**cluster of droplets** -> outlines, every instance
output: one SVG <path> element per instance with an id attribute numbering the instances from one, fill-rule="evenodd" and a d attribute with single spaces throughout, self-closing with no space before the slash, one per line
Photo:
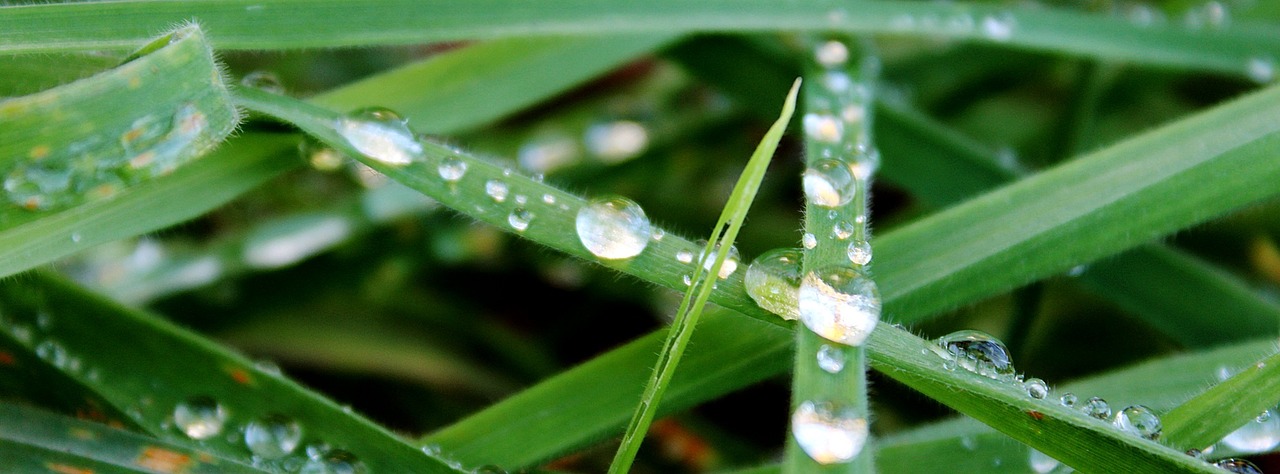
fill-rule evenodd
<path id="1" fill-rule="evenodd" d="M 201 442 L 211 440 L 226 432 L 228 436 L 226 440 L 234 444 L 242 443 L 248 451 L 255 466 L 266 469 L 275 469 L 306 474 L 359 474 L 365 472 L 364 465 L 357 456 L 346 450 L 333 448 L 324 442 L 314 442 L 303 447 L 304 432 L 302 426 L 295 420 L 282 414 L 270 414 L 253 419 L 242 426 L 233 428 L 229 423 L 231 413 L 214 398 L 202 394 L 184 399 L 175 406 L 171 416 L 172 425 L 190 439 Z"/>
<path id="2" fill-rule="evenodd" d="M 1000 11 L 981 15 L 975 15 L 965 12 L 958 12 L 950 15 L 932 14 L 923 14 L 919 15 L 905 14 L 892 18 L 889 23 L 890 28 L 905 32 L 925 31 L 931 34 L 941 34 L 953 36 L 970 36 L 977 35 L 992 41 L 1003 42 L 1012 38 L 1017 29 L 1017 20 L 1012 11 Z"/>
<path id="3" fill-rule="evenodd" d="M 3 174 L 3 187 L 8 200 L 13 204 L 32 211 L 55 210 L 86 201 L 111 197 L 128 186 L 171 173 L 182 165 L 198 157 L 215 143 L 206 115 L 192 103 L 177 105 L 171 115 L 147 114 L 135 120 L 112 141 L 101 135 L 91 134 L 76 142 L 33 146 Z"/>
<path id="4" fill-rule="evenodd" d="M 86 369 L 85 365 L 78 355 L 69 350 L 64 343 L 50 333 L 54 320 L 53 314 L 41 309 L 36 311 L 32 319 L 24 320 L 6 315 L 0 315 L 0 328 L 7 332 L 15 340 L 31 349 L 34 354 L 41 360 L 66 374 L 85 377 L 91 380 L 96 380 L 100 375 L 96 369 Z"/>

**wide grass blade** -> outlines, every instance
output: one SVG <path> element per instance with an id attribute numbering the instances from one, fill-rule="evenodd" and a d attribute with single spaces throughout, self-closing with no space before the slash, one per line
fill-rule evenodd
<path id="1" fill-rule="evenodd" d="M 1222 30 L 1189 30 L 1174 24 L 1136 24 L 1125 19 L 1060 9 L 1038 8 L 1012 9 L 1004 6 L 973 3 L 861 2 L 855 5 L 837 0 L 791 3 L 762 0 L 714 0 L 689 3 L 678 0 L 656 0 L 633 5 L 585 0 L 546 0 L 533 7 L 514 0 L 489 0 L 464 2 L 399 0 L 380 3 L 378 9 L 328 0 L 313 0 L 275 4 L 243 0 L 221 1 L 129 1 L 12 6 L 0 9 L 0 53 L 45 52 L 126 48 L 176 22 L 197 18 L 217 32 L 219 49 L 268 49 L 398 44 L 529 35 L 584 35 L 630 33 L 676 33 L 706 31 L 834 31 L 939 37 L 989 42 L 1023 48 L 1158 65 L 1210 69 L 1247 76 L 1253 63 L 1280 56 L 1280 35 L 1271 25 L 1245 24 Z"/>
<path id="2" fill-rule="evenodd" d="M 0 455 L 8 472 L 46 472 L 71 473 L 98 472 L 151 473 L 155 472 L 212 473 L 258 473 L 265 472 L 217 455 L 207 450 L 167 443 L 135 433 L 97 423 L 54 414 L 33 408 L 5 403 L 0 404 Z"/>
<path id="3" fill-rule="evenodd" d="M 22 360 L 41 361 L 27 371 L 0 371 L 1 387 L 16 386 L 38 391 L 44 379 L 71 379 L 80 393 L 63 393 L 58 396 L 81 400 L 77 411 L 124 413 L 129 418 L 116 421 L 132 424 L 165 441 L 187 446 L 194 443 L 173 420 L 177 406 L 201 398 L 219 403 L 226 412 L 225 426 L 200 431 L 217 433 L 200 442 L 201 448 L 234 460 L 249 462 L 252 453 L 246 445 L 248 440 L 239 430 L 258 420 L 281 415 L 298 424 L 302 435 L 291 444 L 281 444 L 279 449 L 292 453 L 286 457 L 307 457 L 302 447 L 322 443 L 352 453 L 371 471 L 456 472 L 442 462 L 419 451 L 391 433 L 266 368 L 209 341 L 148 314 L 124 308 L 50 274 L 38 272 L 0 284 L 0 303 L 5 317 L 0 342 L 11 354 L 22 353 Z M 108 404 L 108 408 L 91 404 L 99 397 Z"/>

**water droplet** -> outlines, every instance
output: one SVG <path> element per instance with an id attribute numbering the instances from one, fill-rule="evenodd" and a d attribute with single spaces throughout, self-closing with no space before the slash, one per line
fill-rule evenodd
<path id="1" fill-rule="evenodd" d="M 258 89 L 275 94 L 284 94 L 285 92 L 282 82 L 278 76 L 272 72 L 259 70 L 248 73 L 241 80 L 240 84 L 244 87 Z"/>
<path id="2" fill-rule="evenodd" d="M 542 201 L 546 204 L 550 205 L 554 205 L 557 201 L 557 199 L 554 195 L 547 193 L 542 196 Z"/>
<path id="3" fill-rule="evenodd" d="M 880 317 L 881 303 L 877 287 L 872 280 L 851 267 L 830 267 L 804 275 L 798 290 L 798 305 L 799 319 L 811 330 L 830 341 L 853 346 L 861 345 L 871 333 Z"/>
<path id="4" fill-rule="evenodd" d="M 749 296 L 762 308 L 789 320 L 793 320 L 799 318 L 798 301 L 798 290 L 802 276 L 801 269 L 801 250 L 780 248 L 763 253 L 748 266 L 744 279 L 745 288 Z"/>
<path id="5" fill-rule="evenodd" d="M 514 202 L 518 205 L 522 206 L 528 203 L 528 197 L 522 194 L 517 194 L 514 198 Z"/>
<path id="6" fill-rule="evenodd" d="M 844 123 L 833 115 L 826 113 L 806 113 L 803 118 L 803 125 L 806 135 L 811 139 L 822 142 L 831 143 L 837 143 L 843 138 L 844 132 Z"/>
<path id="7" fill-rule="evenodd" d="M 838 373 L 844 368 L 845 362 L 845 355 L 842 349 L 828 344 L 823 344 L 816 353 L 816 358 L 818 366 L 825 371 L 833 374 Z"/>
<path id="8" fill-rule="evenodd" d="M 1230 21 L 1230 13 L 1225 4 L 1219 1 L 1209 1 L 1203 7 L 1205 21 L 1210 27 L 1217 28 L 1222 28 L 1228 25 Z"/>
<path id="9" fill-rule="evenodd" d="M 518 232 L 524 232 L 528 227 L 533 217 L 533 214 L 522 208 L 517 208 L 509 214 L 507 221 L 509 225 Z"/>
<path id="10" fill-rule="evenodd" d="M 666 234 L 664 230 L 659 228 L 654 228 L 651 233 L 651 239 L 654 241 L 662 241 Z"/>
<path id="11" fill-rule="evenodd" d="M 509 192 L 509 189 L 506 183 L 498 180 L 488 180 L 485 185 L 485 193 L 496 202 L 501 203 L 505 201 Z"/>
<path id="12" fill-rule="evenodd" d="M 793 436 L 801 449 L 811 458 L 821 464 L 830 464 L 846 462 L 857 456 L 862 450 L 868 436 L 868 425 L 866 420 L 849 407 L 832 403 L 805 401 L 797 407 L 791 418 Z"/>
<path id="13" fill-rule="evenodd" d="M 842 66 L 847 63 L 849 56 L 849 52 L 847 46 L 840 41 L 830 40 L 817 45 L 814 50 L 814 59 L 821 65 L 828 68 L 834 68 Z"/>
<path id="14" fill-rule="evenodd" d="M 523 168 L 536 173 L 549 173 L 571 164 L 579 159 L 580 149 L 577 141 L 567 135 L 549 134 L 544 136 L 538 137 L 521 145 L 517 153 L 517 160 Z"/>
<path id="15" fill-rule="evenodd" d="M 938 339 L 937 343 L 941 350 L 939 354 L 945 358 L 949 357 L 955 360 L 958 366 L 972 372 L 997 380 L 1010 380 L 1014 378 L 1015 369 L 1008 350 L 1003 343 L 994 337 L 981 331 L 969 330 L 963 330 L 949 334 Z"/>
<path id="16" fill-rule="evenodd" d="M 585 141 L 587 149 L 602 161 L 609 163 L 619 163 L 640 155 L 647 147 L 649 140 L 648 133 L 644 126 L 634 121 L 620 120 L 591 126 L 586 130 Z"/>
<path id="17" fill-rule="evenodd" d="M 613 196 L 593 199 L 579 209 L 576 218 L 576 230 L 579 240 L 587 250 L 597 257 L 605 259 L 626 259 L 640 254 L 647 246 L 651 230 L 651 225 L 642 208 L 634 202 L 623 197 Z"/>
<path id="18" fill-rule="evenodd" d="M 278 268 L 293 264 L 347 239 L 352 230 L 348 221 L 340 217 L 319 217 L 312 215 L 306 215 L 297 219 L 281 221 L 272 226 L 260 228 L 247 238 L 243 254 L 244 261 L 253 267 L 262 268 Z"/>
<path id="19" fill-rule="evenodd" d="M 281 458 L 293 452 L 300 443 L 302 436 L 302 430 L 300 425 L 291 419 L 282 415 L 270 415 L 251 422 L 244 427 L 244 441 L 247 447 L 256 455 L 266 459 L 276 459 Z"/>
<path id="20" fill-rule="evenodd" d="M 173 414 L 173 420 L 177 427 L 191 439 L 202 440 L 216 436 L 221 433 L 227 418 L 227 412 L 216 400 L 207 396 L 196 396 L 187 399 L 176 405 Z"/>
<path id="21" fill-rule="evenodd" d="M 857 265 L 867 265 L 872 259 L 872 249 L 868 241 L 863 240 L 859 240 L 850 243 L 847 249 L 847 255 L 851 262 Z"/>
<path id="22" fill-rule="evenodd" d="M 975 451 L 978 446 L 977 440 L 974 436 L 964 435 L 966 436 L 961 436 L 960 441 L 962 447 L 968 451 Z"/>
<path id="23" fill-rule="evenodd" d="M 407 165 L 422 156 L 423 148 L 408 128 L 405 120 L 393 111 L 383 108 L 368 108 L 353 112 L 338 120 L 336 129 L 351 146 L 361 153 L 384 164 L 395 166 Z"/>
<path id="24" fill-rule="evenodd" d="M 475 469 L 472 474 L 507 474 L 507 471 L 498 466 L 494 465 L 485 465 Z"/>
<path id="25" fill-rule="evenodd" d="M 1035 449 L 1029 449 L 1029 464 L 1032 470 L 1038 474 L 1044 474 L 1050 472 L 1060 464 L 1059 461 Z"/>
<path id="26" fill-rule="evenodd" d="M 1162 425 L 1160 419 L 1152 410 L 1142 405 L 1133 405 L 1120 410 L 1115 414 L 1113 425 L 1125 432 L 1130 433 L 1149 440 L 1158 440 L 1162 432 Z"/>
<path id="27" fill-rule="evenodd" d="M 1107 402 L 1103 399 L 1099 397 L 1090 397 L 1081 408 L 1081 409 L 1086 415 L 1105 420 L 1111 417 L 1112 410 Z"/>
<path id="28" fill-rule="evenodd" d="M 1254 57 L 1249 59 L 1246 66 L 1246 72 L 1249 78 L 1260 84 L 1270 83 L 1275 78 L 1275 68 L 1274 61 L 1267 57 Z"/>
<path id="29" fill-rule="evenodd" d="M 1039 400 L 1044 399 L 1048 396 L 1049 390 L 1047 384 L 1042 379 L 1036 378 L 1032 378 L 1025 381 L 1023 385 L 1027 393 L 1031 398 Z"/>
<path id="30" fill-rule="evenodd" d="M 686 250 L 679 250 L 675 255 L 676 260 L 681 263 L 687 264 L 692 263 L 693 259 L 693 252 Z"/>
<path id="31" fill-rule="evenodd" d="M 817 243 L 815 234 L 810 233 L 804 233 L 802 236 L 802 244 L 805 249 L 812 249 L 816 247 Z"/>
<path id="32" fill-rule="evenodd" d="M 822 85 L 832 92 L 839 94 L 847 92 L 852 86 L 852 80 L 850 76 L 843 71 L 830 71 L 822 75 Z"/>
<path id="33" fill-rule="evenodd" d="M 717 276 L 721 279 L 725 279 L 732 275 L 736 270 L 740 259 L 740 254 L 736 246 L 731 246 L 720 269 Z M 719 251 L 720 245 L 718 244 L 712 248 L 710 252 L 703 254 L 699 260 L 703 266 L 704 270 L 710 271 L 714 265 L 716 253 Z M 697 245 L 705 251 L 707 243 L 705 240 L 698 240 Z"/>
<path id="34" fill-rule="evenodd" d="M 353 453 L 340 449 L 331 449 L 319 456 L 311 458 L 298 472 L 302 474 L 361 474 L 366 472 L 364 465 Z"/>
<path id="35" fill-rule="evenodd" d="M 683 276 L 682 274 L 682 282 L 686 287 L 692 285 L 692 275 L 688 274 L 684 274 Z"/>
<path id="36" fill-rule="evenodd" d="M 802 178 L 802 184 L 805 195 L 810 203 L 824 208 L 834 208 L 850 202 L 856 193 L 856 183 L 848 167 L 834 160 L 820 160 L 805 171 Z"/>
<path id="37" fill-rule="evenodd" d="M 1078 401 L 1078 397 L 1074 394 L 1069 392 L 1063 394 L 1060 398 L 1060 404 L 1065 407 L 1071 408 L 1075 406 Z"/>
<path id="38" fill-rule="evenodd" d="M 1262 470 L 1248 460 L 1237 458 L 1227 458 L 1215 462 L 1214 466 L 1229 472 L 1239 474 L 1263 474 Z"/>
<path id="39" fill-rule="evenodd" d="M 995 41 L 1005 41 L 1011 38 L 1014 32 L 1016 25 L 1016 21 L 1012 14 L 1008 12 L 1003 12 L 996 15 L 988 15 L 983 18 L 981 24 L 982 32 L 985 37 Z"/>
<path id="40" fill-rule="evenodd" d="M 445 157 L 437 167 L 437 172 L 440 177 L 447 182 L 454 183 L 462 179 L 465 175 L 469 165 L 464 161 L 456 157 Z"/>
<path id="41" fill-rule="evenodd" d="M 1275 415 L 1273 410 L 1267 410 L 1254 419 L 1246 423 L 1223 438 L 1221 443 L 1240 453 L 1256 453 L 1267 452 L 1280 445 L 1280 416 Z"/>
<path id="42" fill-rule="evenodd" d="M 845 221 L 839 221 L 833 225 L 832 234 L 837 240 L 845 240 L 852 236 L 855 230 L 854 226 L 852 223 Z"/>
<path id="43" fill-rule="evenodd" d="M 38 357 L 52 365 L 60 369 L 66 368 L 68 360 L 68 355 L 66 349 L 55 340 L 49 339 L 39 343 L 35 348 L 35 352 Z"/>

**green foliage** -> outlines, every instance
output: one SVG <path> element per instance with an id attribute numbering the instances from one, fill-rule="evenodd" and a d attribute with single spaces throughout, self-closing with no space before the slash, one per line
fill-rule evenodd
<path id="1" fill-rule="evenodd" d="M 604 471 L 621 437 L 614 471 L 689 472 L 750 468 L 749 472 L 1042 472 L 1059 462 L 1082 472 L 1219 472 L 1206 460 L 1267 452 L 1218 441 L 1276 405 L 1280 211 L 1280 88 L 1253 86 L 1272 81 L 1280 52 L 1280 10 L 1237 2 L 1135 4 L 1120 13 L 1073 7 L 960 2 L 583 1 L 392 1 L 374 7 L 322 0 L 290 2 L 128 0 L 0 6 L 0 277 L 0 456 L 12 470 L 65 472 L 288 472 L 342 469 L 369 472 Z M 844 370 L 823 371 L 813 361 L 825 338 L 756 305 L 745 289 L 748 262 L 772 248 L 798 246 L 802 231 L 814 234 L 801 273 L 849 263 L 849 241 L 871 240 L 883 319 L 863 345 L 843 348 Z M 784 423 L 807 400 L 839 401 L 872 426 L 867 444 L 851 463 L 825 464 L 805 453 Z M 970 327 L 1003 337 L 1020 374 L 1049 380 L 1048 396 L 1034 398 L 1014 375 L 998 381 L 955 366 L 933 338 Z M 600 232 L 637 248 L 621 257 L 601 251 L 583 229 L 582 211 L 610 194 L 642 203 L 644 226 Z M 1163 437 L 1147 440 L 1058 401 L 1065 394 L 1105 397 L 1113 410 L 1144 404 L 1163 418 Z M 832 157 L 860 166 L 853 200 L 822 206 L 802 196 L 799 174 Z M 184 407 L 212 404 L 218 420 L 191 420 Z M 795 107 L 798 116 L 841 110 L 837 123 L 810 116 L 786 130 Z M 298 427 L 261 440 L 263 420 Z M 782 90 L 803 75 L 803 97 L 783 102 Z M 850 34 L 861 39 L 824 52 L 827 39 Z M 715 223 L 710 243 L 687 240 Z"/>

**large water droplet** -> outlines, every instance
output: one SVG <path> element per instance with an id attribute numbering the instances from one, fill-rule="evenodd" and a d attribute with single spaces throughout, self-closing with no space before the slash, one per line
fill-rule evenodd
<path id="1" fill-rule="evenodd" d="M 1069 392 L 1063 394 L 1060 398 L 1060 404 L 1065 407 L 1071 408 L 1075 406 L 1078 401 L 1078 397 L 1074 394 Z"/>
<path id="2" fill-rule="evenodd" d="M 881 311 L 881 303 L 878 291 L 874 282 L 854 269 L 847 267 L 830 267 L 804 275 L 798 290 L 798 304 L 799 318 L 808 328 L 824 338 L 838 343 L 855 346 L 861 345 L 870 334 L 879 320 Z"/>
<path id="3" fill-rule="evenodd" d="M 1150 409 L 1142 405 L 1132 405 L 1124 408 L 1116 412 L 1113 424 L 1124 432 L 1130 433 L 1146 439 L 1157 440 L 1162 432 L 1162 425 L 1158 416 Z"/>
<path id="4" fill-rule="evenodd" d="M 872 249 L 868 241 L 862 240 L 855 240 L 849 244 L 847 251 L 847 255 L 851 262 L 857 265 L 867 265 L 872 259 Z"/>
<path id="5" fill-rule="evenodd" d="M 1215 462 L 1214 466 L 1229 472 L 1239 474 L 1263 474 L 1262 470 L 1248 460 L 1236 458 L 1227 458 Z"/>
<path id="6" fill-rule="evenodd" d="M 1032 470 L 1033 471 L 1038 474 L 1045 474 L 1050 472 L 1060 464 L 1059 461 L 1035 449 L 1029 449 L 1029 464 Z"/>
<path id="7" fill-rule="evenodd" d="M 437 173 L 445 181 L 452 183 L 459 181 L 465 176 L 468 168 L 468 164 L 460 158 L 454 157 L 445 157 L 437 167 Z"/>
<path id="8" fill-rule="evenodd" d="M 353 453 L 340 449 L 332 449 L 312 458 L 300 469 L 299 474 L 361 474 L 366 472 L 364 465 Z"/>
<path id="9" fill-rule="evenodd" d="M 244 427 L 244 440 L 247 447 L 256 455 L 266 459 L 277 459 L 292 453 L 300 443 L 302 436 L 301 426 L 293 420 L 282 415 L 270 415 L 251 422 Z"/>
<path id="10" fill-rule="evenodd" d="M 1009 352 L 1003 343 L 994 337 L 984 332 L 972 330 L 963 330 L 949 334 L 938 339 L 937 342 L 942 351 L 940 354 L 945 358 L 950 357 L 960 367 L 975 373 L 997 380 L 1009 380 L 1013 378 L 1015 371 Z"/>
<path id="11" fill-rule="evenodd" d="M 802 253 L 797 249 L 778 248 L 768 251 L 758 257 L 748 266 L 744 279 L 745 289 L 749 296 L 762 308 L 789 320 L 793 320 L 799 318 L 798 301 L 798 290 L 802 276 L 801 265 Z"/>
<path id="12" fill-rule="evenodd" d="M 422 146 L 407 127 L 405 119 L 389 109 L 381 108 L 369 108 L 356 111 L 340 119 L 336 125 L 336 129 L 351 146 L 364 155 L 387 165 L 400 166 L 406 165 L 421 157 L 423 153 Z"/>
<path id="13" fill-rule="evenodd" d="M 506 183 L 492 178 L 485 183 L 485 193 L 496 202 L 501 203 L 505 201 L 509 192 L 509 188 Z"/>
<path id="14" fill-rule="evenodd" d="M 220 434 L 225 424 L 227 417 L 227 412 L 216 400 L 207 396 L 194 396 L 176 405 L 173 414 L 173 419 L 176 426 L 189 437 L 196 440 L 204 440 Z"/>
<path id="15" fill-rule="evenodd" d="M 726 279 L 736 271 L 740 258 L 740 254 L 736 246 L 731 246 L 717 276 L 721 279 Z M 710 271 L 714 265 L 716 253 L 719 251 L 720 245 L 718 244 L 709 251 L 703 254 L 699 260 L 702 264 L 705 271 Z M 704 240 L 698 240 L 697 245 L 705 251 L 707 242 Z"/>
<path id="16" fill-rule="evenodd" d="M 528 228 L 533 217 L 533 214 L 527 210 L 522 208 L 517 208 L 510 213 L 508 217 L 508 223 L 512 228 L 518 232 L 522 232 Z"/>
<path id="17" fill-rule="evenodd" d="M 595 256 L 605 259 L 626 259 L 640 254 L 647 246 L 652 228 L 641 207 L 631 200 L 619 196 L 594 198 L 578 211 L 575 222 L 578 238 L 585 248 Z"/>
<path id="18" fill-rule="evenodd" d="M 806 113 L 802 121 L 806 136 L 813 140 L 829 143 L 837 143 L 844 137 L 844 123 L 835 116 L 827 113 L 815 113 Z"/>
<path id="19" fill-rule="evenodd" d="M 1036 378 L 1032 378 L 1025 381 L 1023 385 L 1027 393 L 1031 398 L 1039 400 L 1047 397 L 1049 392 L 1048 386 L 1042 379 Z"/>
<path id="20" fill-rule="evenodd" d="M 1276 414 L 1274 410 L 1267 410 L 1262 414 L 1246 423 L 1223 438 L 1222 443 L 1232 449 L 1242 453 L 1259 453 L 1269 451 L 1280 445 L 1280 415 Z"/>
<path id="21" fill-rule="evenodd" d="M 868 436 L 868 425 L 866 420 L 850 408 L 842 405 L 824 402 L 805 401 L 797 407 L 791 418 L 792 432 L 798 446 L 811 458 L 821 464 L 830 464 L 846 462 L 857 456 L 862 450 Z"/>
<path id="22" fill-rule="evenodd" d="M 817 45 L 814 50 L 814 59 L 821 65 L 828 68 L 836 68 L 844 65 L 849 60 L 849 52 L 847 46 L 840 41 L 830 40 Z"/>
<path id="23" fill-rule="evenodd" d="M 802 184 L 805 195 L 810 203 L 820 207 L 833 208 L 843 205 L 851 201 L 856 192 L 856 183 L 848 167 L 834 160 L 822 160 L 815 163 L 804 172 L 802 179 Z"/>
<path id="24" fill-rule="evenodd" d="M 842 349 L 833 345 L 823 344 L 816 353 L 816 358 L 818 366 L 825 371 L 833 374 L 838 373 L 844 368 L 845 362 L 845 355 Z"/>
<path id="25" fill-rule="evenodd" d="M 1092 397 L 1081 406 L 1081 409 L 1086 415 L 1105 420 L 1111 417 L 1112 410 L 1107 402 L 1103 398 L 1097 397 Z"/>
<path id="26" fill-rule="evenodd" d="M 602 161 L 609 163 L 618 163 L 636 157 L 646 149 L 649 141 L 648 133 L 644 126 L 634 121 L 621 120 L 612 122 L 594 125 L 588 128 L 585 134 L 585 142 L 589 151 Z"/>

